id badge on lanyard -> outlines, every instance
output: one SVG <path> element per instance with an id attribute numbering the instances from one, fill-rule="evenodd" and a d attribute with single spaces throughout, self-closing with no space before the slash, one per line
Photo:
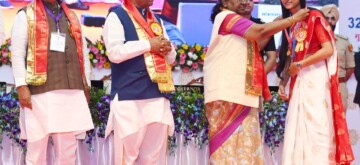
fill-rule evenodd
<path id="1" fill-rule="evenodd" d="M 57 32 L 53 32 L 51 33 L 50 42 L 50 50 L 55 51 L 61 52 L 65 52 L 66 35 L 65 33 L 60 33 L 59 31 Z"/>
<path id="2" fill-rule="evenodd" d="M 57 32 L 51 32 L 50 41 L 50 50 L 55 51 L 61 52 L 65 52 L 66 34 L 64 33 L 60 33 L 60 29 L 59 22 L 61 17 L 63 13 L 63 12 L 60 7 L 58 15 L 56 17 L 45 5 L 44 7 L 46 11 L 50 16 L 55 21 L 56 25 Z"/>

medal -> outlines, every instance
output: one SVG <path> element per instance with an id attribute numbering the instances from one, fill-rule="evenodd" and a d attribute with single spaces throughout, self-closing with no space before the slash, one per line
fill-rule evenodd
<path id="1" fill-rule="evenodd" d="M 307 32 L 305 28 L 303 27 L 301 27 L 296 31 L 295 36 L 297 43 L 295 48 L 295 52 L 303 51 L 304 49 L 304 40 L 305 40 L 307 36 Z"/>
<path id="2" fill-rule="evenodd" d="M 162 28 L 160 24 L 156 22 L 152 22 L 150 26 L 151 26 L 151 30 L 153 31 L 156 36 L 159 36 L 163 34 L 163 32 Z"/>

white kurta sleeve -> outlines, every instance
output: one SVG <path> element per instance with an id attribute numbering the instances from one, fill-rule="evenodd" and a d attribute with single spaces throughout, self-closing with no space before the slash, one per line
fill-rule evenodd
<path id="1" fill-rule="evenodd" d="M 28 40 L 28 34 L 27 23 L 26 14 L 24 11 L 20 11 L 15 17 L 15 18 L 11 33 L 12 42 L 10 50 L 11 50 L 12 56 L 11 56 L 13 72 L 15 80 L 15 83 L 16 87 L 23 85 L 27 85 L 26 80 L 25 82 L 26 76 L 26 68 L 25 64 Z"/>
<path id="2" fill-rule="evenodd" d="M 0 10 L 0 45 L 3 44 L 6 38 L 5 31 L 4 17 L 3 16 L 1 8 Z"/>
<path id="3" fill-rule="evenodd" d="M 169 62 L 171 64 L 175 61 L 176 57 L 176 52 L 173 45 L 171 43 L 172 50 L 166 55 Z M 163 26 L 163 21 L 161 21 L 161 23 L 163 30 L 164 37 L 169 40 L 169 38 L 164 25 Z"/>
<path id="4" fill-rule="evenodd" d="M 123 26 L 118 17 L 114 12 L 111 12 L 106 19 L 103 31 L 103 36 L 105 44 L 108 54 L 109 60 L 114 63 L 120 63 L 122 62 L 143 54 L 144 53 L 150 51 L 150 43 L 148 40 L 130 41 L 126 41 L 125 38 L 125 34 Z"/>

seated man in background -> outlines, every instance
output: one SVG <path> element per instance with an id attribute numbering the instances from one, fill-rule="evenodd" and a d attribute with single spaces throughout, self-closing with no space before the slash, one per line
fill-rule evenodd
<path id="1" fill-rule="evenodd" d="M 176 24 L 178 11 L 178 7 L 180 2 L 193 3 L 207 3 L 216 2 L 219 0 L 165 0 L 164 3 L 162 13 L 165 16 L 169 19 L 171 23 Z"/>

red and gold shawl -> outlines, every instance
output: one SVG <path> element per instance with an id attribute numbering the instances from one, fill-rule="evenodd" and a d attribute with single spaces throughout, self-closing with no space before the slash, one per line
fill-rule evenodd
<path id="1" fill-rule="evenodd" d="M 271 96 L 264 67 L 264 62 L 260 54 L 258 46 L 256 41 L 247 41 L 247 64 L 246 68 L 245 89 L 245 93 L 249 95 L 259 96 L 263 96 L 265 100 L 269 100 L 272 96 Z M 251 27 L 254 23 L 251 21 L 242 17 L 237 14 L 233 13 L 227 15 L 223 21 L 222 26 L 221 24 L 219 32 L 221 35 L 234 34 L 239 36 L 244 37 L 244 35 Z M 227 30 L 221 30 L 225 28 Z"/>
<path id="2" fill-rule="evenodd" d="M 333 111 L 333 117 L 335 133 L 336 145 L 336 162 L 340 164 L 350 164 L 350 162 L 354 160 L 354 156 L 352 150 L 346 121 L 344 109 L 339 88 L 337 65 L 337 53 L 338 52 L 334 51 L 333 55 L 326 60 L 327 67 L 329 75 L 330 81 L 331 98 Z M 302 46 L 297 41 L 297 47 L 301 47 L 304 48 L 297 52 L 294 61 L 301 61 L 305 56 L 309 48 L 309 43 L 313 36 L 314 32 L 315 21 L 320 20 L 321 24 L 326 30 L 331 38 L 331 41 L 334 48 L 336 48 L 335 43 L 335 39 L 334 34 L 331 28 L 320 12 L 316 10 L 311 10 L 309 17 L 305 21 L 307 25 L 305 29 L 307 34 L 305 40 L 301 44 L 305 44 Z M 296 75 L 291 80 L 290 86 L 290 90 L 292 90 L 296 81 Z"/>
<path id="3" fill-rule="evenodd" d="M 47 79 L 48 52 L 49 30 L 49 26 L 44 7 L 42 0 L 35 0 L 26 7 L 27 20 L 28 24 L 28 46 L 26 62 L 27 64 L 26 80 L 27 84 L 36 86 L 45 84 Z M 81 26 L 74 12 L 73 12 L 67 7 L 65 3 L 61 3 L 62 8 L 69 21 L 69 26 L 70 32 L 75 39 L 80 66 L 81 73 L 84 83 L 86 82 L 85 80 L 83 55 L 82 44 L 83 46 L 82 39 Z"/>
<path id="4" fill-rule="evenodd" d="M 175 91 L 175 89 L 172 77 L 172 73 L 170 64 L 166 60 L 164 55 L 153 52 L 148 52 L 144 53 L 146 68 L 151 80 L 158 84 L 159 91 L 163 93 L 167 93 Z M 149 8 L 146 11 L 146 21 L 143 17 L 132 2 L 129 0 L 124 0 L 124 8 L 128 13 L 133 22 L 137 32 L 137 34 L 140 40 L 146 40 L 163 34 L 163 30 L 161 25 L 157 21 L 154 15 Z"/>
<path id="5" fill-rule="evenodd" d="M 247 53 L 248 53 L 247 57 L 247 61 L 245 87 L 245 93 L 257 96 L 263 96 L 265 100 L 269 100 L 272 97 L 269 89 L 266 75 L 265 71 L 263 58 L 261 56 L 258 47 L 257 43 L 254 41 L 248 41 L 247 46 Z"/>

